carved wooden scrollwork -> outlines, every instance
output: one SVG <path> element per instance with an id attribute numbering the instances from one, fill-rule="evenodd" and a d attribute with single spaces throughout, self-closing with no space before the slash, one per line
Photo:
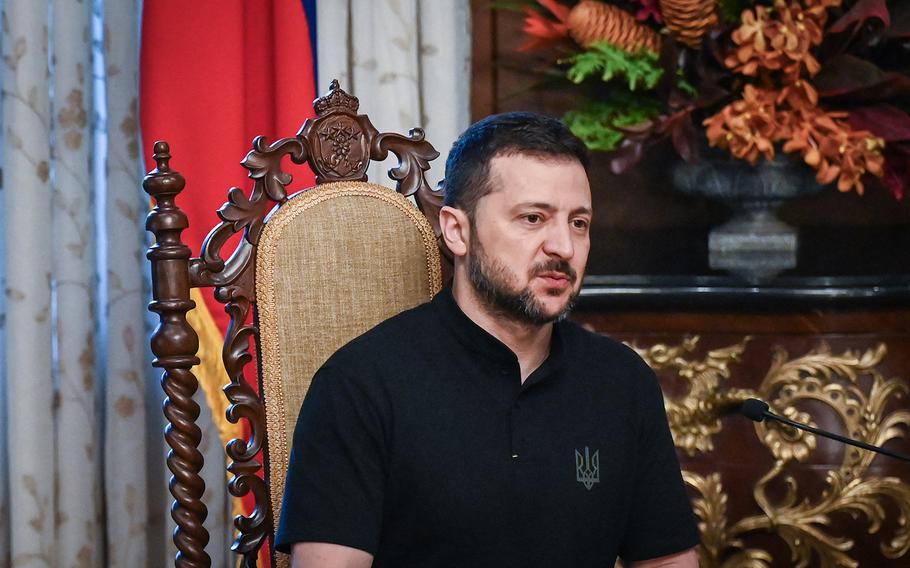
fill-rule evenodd
<path id="1" fill-rule="evenodd" d="M 233 284 L 216 288 L 216 298 L 224 304 L 230 320 L 222 355 L 230 382 L 223 389 L 230 403 L 227 412 L 227 419 L 234 423 L 245 418 L 249 425 L 249 437 L 245 439 L 238 438 L 230 441 L 225 448 L 229 461 L 227 469 L 233 476 L 229 483 L 229 491 L 234 497 L 241 498 L 251 493 L 254 497 L 254 508 L 249 516 L 238 515 L 234 520 L 237 535 L 231 549 L 241 556 L 241 566 L 255 566 L 259 551 L 272 529 L 273 522 L 266 484 L 259 475 L 262 465 L 257 458 L 265 444 L 265 412 L 263 403 L 245 378 L 244 369 L 253 360 L 248 348 L 251 341 L 258 341 L 258 329 L 250 319 L 254 291 L 253 280 L 254 258 L 252 263 Z"/>
<path id="2" fill-rule="evenodd" d="M 761 513 L 730 520 L 727 513 L 728 491 L 720 473 L 701 474 L 685 470 L 684 479 L 695 492 L 694 506 L 701 523 L 700 565 L 709 568 L 766 568 L 771 565 L 838 567 L 851 567 L 859 564 L 851 555 L 855 541 L 839 533 L 837 519 L 844 515 L 863 522 L 870 536 L 881 532 L 887 518 L 894 520 L 891 534 L 883 537 L 878 546 L 883 559 L 896 559 L 910 553 L 910 487 L 895 477 L 876 475 L 871 467 L 876 454 L 851 448 L 844 449 L 841 463 L 829 469 L 820 491 L 799 483 L 790 472 L 792 464 L 806 463 L 819 446 L 815 435 L 765 421 L 754 425 L 756 436 L 772 458 L 772 466 L 752 486 L 752 497 Z M 721 431 L 721 418 L 739 401 L 754 397 L 764 399 L 777 413 L 811 425 L 832 413 L 847 435 L 878 446 L 906 435 L 910 429 L 910 412 L 894 402 L 907 394 L 909 384 L 898 378 L 886 378 L 877 369 L 888 351 L 883 343 L 868 350 L 834 353 L 824 342 L 795 359 L 779 348 L 775 350 L 769 369 L 756 389 L 726 389 L 722 383 L 731 376 L 730 363 L 738 360 L 745 350 L 748 339 L 726 348 L 709 352 L 702 360 L 695 355 L 698 337 L 675 346 L 659 345 L 637 350 L 656 370 L 674 370 L 688 387 L 682 396 L 667 396 L 665 400 L 676 446 L 690 455 L 712 452 L 712 438 Z M 772 534 L 786 545 L 791 558 L 775 558 L 768 550 L 743 544 L 748 534 Z"/>
<path id="3" fill-rule="evenodd" d="M 232 187 L 228 193 L 228 200 L 217 212 L 221 222 L 209 234 L 203 243 L 200 258 L 191 262 L 191 272 L 194 286 L 220 286 L 234 281 L 252 265 L 254 248 L 258 242 L 266 214 L 273 205 L 283 203 L 288 199 L 286 187 L 292 182 L 292 176 L 281 169 L 281 160 L 288 155 L 294 163 L 305 163 L 307 154 L 301 142 L 294 138 L 285 138 L 270 144 L 261 136 L 253 140 L 253 148 L 241 163 L 248 171 L 248 176 L 255 181 L 249 198 L 239 187 Z M 230 261 L 225 262 L 221 255 L 221 249 L 231 236 L 240 231 L 244 231 L 244 237 L 239 246 L 232 254 Z"/>
<path id="4" fill-rule="evenodd" d="M 178 566 L 207 566 L 211 563 L 204 550 L 209 537 L 202 524 L 207 513 L 201 501 L 204 485 L 199 474 L 203 461 L 198 449 L 201 433 L 195 422 L 200 410 L 191 397 L 198 384 L 190 369 L 197 361 L 198 338 L 184 317 L 195 304 L 189 300 L 190 287 L 215 287 L 215 297 L 231 317 L 221 355 L 230 381 L 223 389 L 230 403 L 226 415 L 233 424 L 246 419 L 250 435 L 232 440 L 226 445 L 231 494 L 238 499 L 252 494 L 256 505 L 250 515 L 235 517 L 237 535 L 232 546 L 244 567 L 255 567 L 260 550 L 273 528 L 273 514 L 259 456 L 267 447 L 264 404 L 248 381 L 245 370 L 253 358 L 249 345 L 258 345 L 259 330 L 252 316 L 255 303 L 255 266 L 259 238 L 270 210 L 287 202 L 292 177 L 281 165 L 285 157 L 297 164 L 308 164 L 316 176 L 317 183 L 365 179 L 369 161 L 385 159 L 391 151 L 400 161 L 389 173 L 405 196 L 415 194 L 419 206 L 425 213 L 438 211 L 442 196 L 428 188 L 424 173 L 438 153 L 425 139 L 421 129 L 412 129 L 408 136 L 378 132 L 365 115 L 358 115 L 359 102 L 333 82 L 328 93 L 313 102 L 317 117 L 307 120 L 296 136 L 271 142 L 257 136 L 242 163 L 254 183 L 249 195 L 236 186 L 228 191 L 228 201 L 217 211 L 221 222 L 207 235 L 198 258 L 190 258 L 190 249 L 180 241 L 180 233 L 187 225 L 186 216 L 174 202 L 184 185 L 183 177 L 168 168 L 169 150 L 165 142 L 155 144 L 157 168 L 142 183 L 158 204 L 149 217 L 148 229 L 156 235 L 156 243 L 148 252 L 152 262 L 155 299 L 150 308 L 160 314 L 161 323 L 152 340 L 157 365 L 165 369 L 163 384 L 169 399 L 164 410 L 169 422 L 167 434 L 172 450 L 167 461 L 175 477 L 171 488 L 175 498 L 174 515 L 177 524 Z M 233 235 L 242 232 L 243 237 L 227 259 L 222 251 Z M 439 238 L 438 218 L 433 213 L 428 216 Z"/>
<path id="5" fill-rule="evenodd" d="M 227 469 L 232 475 L 228 491 L 238 499 L 252 493 L 255 505 L 249 516 L 238 515 L 233 522 L 238 532 L 231 549 L 241 557 L 241 566 L 255 566 L 259 551 L 274 525 L 266 485 L 260 475 L 262 464 L 258 457 L 265 446 L 265 411 L 262 402 L 246 377 L 245 368 L 253 360 L 249 345 L 258 341 L 258 329 L 252 319 L 252 307 L 255 301 L 254 269 L 258 242 L 266 216 L 273 206 L 282 204 L 288 200 L 287 186 L 292 182 L 292 176 L 281 169 L 281 162 L 286 157 L 299 164 L 306 162 L 307 154 L 302 142 L 295 138 L 284 138 L 270 144 L 263 136 L 253 140 L 253 148 L 241 163 L 255 182 L 249 196 L 236 186 L 228 191 L 228 201 L 217 211 L 221 221 L 207 236 L 202 246 L 200 257 L 191 261 L 189 268 L 192 285 L 198 287 L 215 287 L 215 298 L 224 304 L 230 319 L 221 356 L 230 382 L 223 389 L 230 403 L 226 417 L 233 424 L 244 418 L 249 426 L 249 438 L 232 440 L 224 447 L 229 461 Z M 221 250 L 231 236 L 242 231 L 243 238 L 228 260 L 224 261 Z"/>
<path id="6" fill-rule="evenodd" d="M 383 161 L 391 150 L 399 159 L 399 164 L 390 170 L 389 174 L 390 178 L 398 182 L 397 188 L 399 192 L 406 196 L 411 196 L 421 189 L 429 190 L 424 172 L 430 168 L 429 162 L 438 157 L 439 153 L 424 139 L 424 131 L 419 128 L 412 128 L 407 137 L 392 133 L 386 133 L 378 134 L 373 140 L 371 147 L 371 159 L 378 161 Z"/>
<path id="7" fill-rule="evenodd" d="M 408 197 L 422 188 L 429 189 L 424 173 L 429 169 L 429 162 L 438 157 L 439 153 L 424 138 L 424 131 L 419 128 L 412 128 L 407 137 L 393 133 L 379 133 L 367 116 L 358 114 L 359 100 L 341 89 L 337 80 L 332 80 L 328 93 L 314 101 L 315 118 L 306 121 L 296 136 L 309 151 L 311 167 L 316 175 L 317 183 L 340 181 L 365 181 L 367 168 L 371 160 L 380 161 L 386 159 L 390 150 L 399 158 L 399 164 L 389 172 L 390 178 L 397 181 L 396 191 Z"/>

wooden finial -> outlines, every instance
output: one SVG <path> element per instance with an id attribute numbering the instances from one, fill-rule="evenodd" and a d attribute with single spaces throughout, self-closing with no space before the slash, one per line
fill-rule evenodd
<path id="1" fill-rule="evenodd" d="M 164 199 L 173 199 L 185 186 L 185 180 L 180 173 L 171 169 L 169 162 L 171 158 L 169 144 L 165 141 L 157 141 L 153 147 L 154 152 L 153 157 L 157 167 L 146 174 L 142 181 L 143 189 L 155 198 L 160 205 L 164 205 Z M 168 202 L 166 209 L 172 206 L 173 202 Z"/>
<path id="2" fill-rule="evenodd" d="M 161 140 L 155 142 L 153 149 L 154 152 L 153 157 L 156 163 L 156 170 L 159 172 L 166 172 L 170 170 L 169 161 L 171 157 L 169 149 L 169 144 L 165 141 Z"/>

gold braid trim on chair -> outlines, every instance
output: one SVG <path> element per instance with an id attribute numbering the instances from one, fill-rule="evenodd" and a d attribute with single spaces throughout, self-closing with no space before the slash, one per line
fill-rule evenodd
<path id="1" fill-rule="evenodd" d="M 431 299 L 442 287 L 440 256 L 435 234 L 426 218 L 408 199 L 386 187 L 364 182 L 338 182 L 319 186 L 294 196 L 266 221 L 258 246 L 256 273 L 256 292 L 260 334 L 262 381 L 270 466 L 268 476 L 275 525 L 280 514 L 293 430 L 300 404 L 310 384 L 312 375 L 336 349 L 390 316 Z M 276 554 L 276 566 L 287 566 L 287 556 Z M 309 211 L 306 221 L 298 218 Z"/>

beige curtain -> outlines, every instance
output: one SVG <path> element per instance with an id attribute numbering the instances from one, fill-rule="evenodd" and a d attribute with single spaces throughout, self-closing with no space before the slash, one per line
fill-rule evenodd
<path id="1" fill-rule="evenodd" d="M 144 216 L 148 200 L 141 191 L 137 125 L 138 62 L 137 47 L 139 8 L 135 0 L 101 2 L 62 0 L 2 0 L 2 191 L 0 197 L 4 247 L 0 268 L 5 278 L 2 311 L 0 396 L 4 405 L 0 468 L 0 566 L 163 566 L 162 536 L 150 527 L 163 528 L 160 410 L 148 391 L 145 316 Z M 96 77 L 106 77 L 106 92 L 94 89 Z"/>
<path id="2" fill-rule="evenodd" d="M 470 8 L 468 0 L 338 0 L 330 2 L 319 2 L 317 10 L 319 92 L 325 92 L 332 78 L 338 78 L 343 89 L 361 98 L 361 111 L 369 115 L 378 130 L 405 133 L 414 126 L 424 127 L 428 139 L 442 155 L 434 163 L 429 178 L 433 184 L 443 177 L 445 159 L 452 142 L 470 122 Z M 391 185 L 386 171 L 396 162 L 392 158 L 381 165 L 372 165 L 369 171 L 370 181 Z"/>

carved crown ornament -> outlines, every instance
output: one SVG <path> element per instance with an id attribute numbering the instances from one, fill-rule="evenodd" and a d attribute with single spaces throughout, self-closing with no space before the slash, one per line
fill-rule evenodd
<path id="1" fill-rule="evenodd" d="M 324 116 L 336 112 L 345 112 L 349 114 L 356 114 L 359 109 L 359 99 L 355 96 L 349 94 L 342 90 L 337 79 L 333 79 L 330 84 L 329 91 L 324 95 L 317 98 L 313 104 L 317 116 Z"/>
<path id="2" fill-rule="evenodd" d="M 844 534 L 842 519 L 851 519 L 871 535 L 878 535 L 878 549 L 883 559 L 900 559 L 910 554 L 910 487 L 897 477 L 877 475 L 872 463 L 877 454 L 849 447 L 842 448 L 842 459 L 817 483 L 799 482 L 793 473 L 797 464 L 811 470 L 810 462 L 820 447 L 815 435 L 771 422 L 754 423 L 755 438 L 770 456 L 770 467 L 751 487 L 753 504 L 760 513 L 728 519 L 730 496 L 742 491 L 741 480 L 724 480 L 721 473 L 682 472 L 685 481 L 694 493 L 693 503 L 702 535 L 699 558 L 702 568 L 763 568 L 783 566 L 834 568 L 860 566 L 853 555 L 857 542 Z M 878 369 L 888 350 L 883 343 L 871 349 L 835 353 L 824 342 L 797 358 L 776 347 L 766 374 L 757 389 L 724 387 L 751 340 L 748 336 L 737 344 L 698 355 L 698 337 L 689 338 L 678 345 L 657 344 L 647 348 L 632 347 L 657 371 L 675 373 L 686 391 L 680 396 L 665 395 L 665 404 L 676 447 L 689 456 L 710 455 L 715 451 L 715 439 L 731 411 L 749 397 L 765 400 L 776 413 L 813 426 L 835 417 L 847 436 L 880 446 L 893 439 L 906 439 L 910 427 L 910 411 L 900 402 L 910 390 L 905 379 L 885 377 Z M 769 534 L 783 543 L 790 555 L 772 554 L 772 549 L 754 545 Z M 890 534 L 882 534 L 886 525 Z"/>

